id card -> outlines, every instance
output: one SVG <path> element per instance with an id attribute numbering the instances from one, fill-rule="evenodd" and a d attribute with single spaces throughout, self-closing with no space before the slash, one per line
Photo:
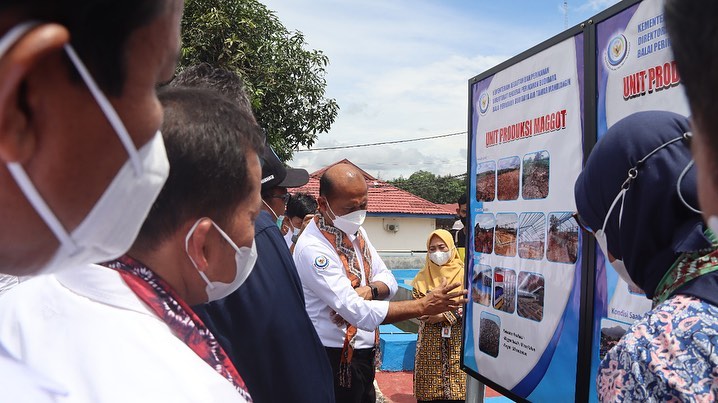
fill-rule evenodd
<path id="1" fill-rule="evenodd" d="M 441 336 L 444 338 L 450 338 L 451 336 L 451 327 L 449 326 L 444 326 L 442 327 Z"/>

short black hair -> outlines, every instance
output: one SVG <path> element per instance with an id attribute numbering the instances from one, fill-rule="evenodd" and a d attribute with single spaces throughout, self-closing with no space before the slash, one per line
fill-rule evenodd
<path id="1" fill-rule="evenodd" d="M 290 196 L 286 209 L 286 215 L 291 218 L 294 217 L 298 217 L 302 219 L 307 215 L 316 212 L 317 208 L 317 201 L 313 196 L 307 193 L 296 193 Z"/>
<path id="2" fill-rule="evenodd" d="M 58 23 L 69 30 L 72 45 L 99 85 L 108 95 L 121 96 L 127 74 L 127 60 L 132 56 L 128 54 L 126 47 L 128 39 L 135 30 L 152 22 L 168 4 L 168 0 L 3 0 L 0 4 L 0 15 L 17 15 L 16 23 L 33 20 Z M 75 73 L 75 80 L 81 82 L 79 74 Z M 72 65 L 67 58 L 68 67 Z"/>
<path id="3" fill-rule="evenodd" d="M 248 197 L 251 184 L 248 180 L 247 152 L 252 151 L 258 155 L 263 146 L 263 138 L 256 122 L 239 109 L 235 103 L 213 90 L 164 87 L 159 91 L 158 96 L 164 108 L 164 119 L 162 130 L 170 166 L 170 174 L 141 229 L 132 249 L 151 250 L 175 233 L 187 220 L 207 216 L 221 226 L 226 225 L 240 203 Z"/>
<path id="4" fill-rule="evenodd" d="M 466 193 L 462 193 L 459 197 L 457 201 L 457 203 L 459 206 L 468 204 L 467 203 L 467 197 Z"/>
<path id="5" fill-rule="evenodd" d="M 664 5 L 665 9 L 665 23 L 671 39 L 671 46 L 685 91 L 689 100 L 693 119 L 704 129 L 707 142 L 711 147 L 713 155 L 717 155 L 718 151 L 718 101 L 716 101 L 715 92 L 718 87 L 718 24 L 718 2 L 711 0 L 667 0 Z"/>
<path id="6" fill-rule="evenodd" d="M 176 87 L 207 88 L 215 90 L 234 101 L 240 108 L 252 114 L 252 110 L 251 103 L 246 92 L 246 87 L 242 78 L 236 73 L 225 69 L 212 66 L 207 63 L 199 63 L 185 68 L 174 77 L 169 85 Z"/>

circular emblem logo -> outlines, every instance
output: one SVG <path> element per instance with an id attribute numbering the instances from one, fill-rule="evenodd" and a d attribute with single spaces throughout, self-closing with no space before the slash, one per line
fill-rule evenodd
<path id="1" fill-rule="evenodd" d="M 327 257 L 323 255 L 320 255 L 315 258 L 314 263 L 315 268 L 320 269 L 324 269 L 328 266 L 329 262 Z"/>
<path id="2" fill-rule="evenodd" d="M 606 60 L 610 68 L 611 67 L 619 67 L 624 61 L 628 53 L 628 42 L 626 38 L 623 34 L 619 34 L 614 37 L 609 41 L 608 46 L 606 50 Z"/>
<path id="3" fill-rule="evenodd" d="M 480 94 L 479 99 L 479 111 L 481 115 L 485 115 L 488 110 L 490 102 L 489 94 L 485 91 Z"/>

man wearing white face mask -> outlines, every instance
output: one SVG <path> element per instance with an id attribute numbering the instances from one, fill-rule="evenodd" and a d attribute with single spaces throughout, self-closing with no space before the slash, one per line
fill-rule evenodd
<path id="1" fill-rule="evenodd" d="M 307 226 L 295 245 L 294 258 L 303 286 L 307 311 L 323 344 L 332 367 L 336 402 L 374 402 L 374 357 L 378 343 L 378 326 L 424 315 L 433 315 L 459 308 L 466 302 L 466 290 L 453 292 L 461 283 L 446 284 L 445 280 L 430 294 L 422 298 L 409 301 L 389 302 L 398 287 L 395 279 L 381 259 L 361 226 L 366 215 L 368 202 L 367 185 L 362 174 L 349 164 L 337 164 L 328 169 L 320 179 L 319 213 Z"/>
<path id="2" fill-rule="evenodd" d="M 240 375 L 214 337 L 189 306 L 222 298 L 236 290 L 249 275 L 256 259 L 253 237 L 253 222 L 259 211 L 260 166 L 257 152 L 262 148 L 261 132 L 252 116 L 242 112 L 228 99 L 208 90 L 180 89 L 162 89 L 159 95 L 165 109 L 163 132 L 172 171 L 129 253 L 113 262 L 82 267 L 28 280 L 6 293 L 0 306 L 0 342 L 23 361 L 47 369 L 70 390 L 72 401 L 93 402 L 163 401 L 182 402 L 244 402 L 252 400 Z"/>
<path id="3" fill-rule="evenodd" d="M 245 381 L 255 403 L 269 402 L 326 403 L 334 401 L 330 367 L 319 339 L 305 310 L 301 284 L 291 257 L 277 225 L 277 218 L 264 204 L 254 224 L 254 239 L 258 256 L 252 273 L 241 287 L 225 298 L 193 307 L 218 340 Z M 233 72 L 203 64 L 199 64 L 185 69 L 174 78 L 170 86 L 214 89 L 231 99 L 248 116 L 253 114 L 241 78 Z M 273 190 L 276 195 L 286 193 L 286 189 L 277 189 L 277 185 L 305 184 L 309 176 L 304 170 L 287 170 L 271 149 L 265 148 L 262 160 L 263 191 Z M 265 202 L 281 214 L 285 204 L 281 198 L 266 198 Z M 277 387 L 278 378 L 282 383 L 282 387 Z"/>
<path id="4" fill-rule="evenodd" d="M 44 268 L 55 270 L 118 256 L 127 250 L 166 176 L 167 163 L 160 138 L 155 134 L 161 123 L 161 109 L 154 90 L 157 84 L 171 77 L 179 48 L 179 25 L 182 9 L 182 0 L 75 1 L 59 0 L 8 0 L 0 3 L 0 149 L 0 214 L 3 224 L 0 234 L 0 273 L 16 276 L 32 275 Z M 0 344 L 0 386 L 3 401 L 42 401 L 43 397 L 69 392 L 63 385 L 57 387 L 8 358 L 7 349 Z M 124 201 L 123 192 L 136 193 L 136 200 Z M 5 277 L 4 285 L 17 283 L 15 278 Z M 51 376 L 40 364 L 35 370 Z M 115 230 L 112 238 L 99 236 Z"/>

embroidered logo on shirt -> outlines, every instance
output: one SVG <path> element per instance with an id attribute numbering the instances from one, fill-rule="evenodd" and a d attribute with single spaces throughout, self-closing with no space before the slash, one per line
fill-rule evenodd
<path id="1" fill-rule="evenodd" d="M 315 258 L 314 262 L 314 266 L 315 268 L 320 270 L 324 269 L 328 266 L 329 262 L 328 258 L 324 255 L 320 255 Z"/>

